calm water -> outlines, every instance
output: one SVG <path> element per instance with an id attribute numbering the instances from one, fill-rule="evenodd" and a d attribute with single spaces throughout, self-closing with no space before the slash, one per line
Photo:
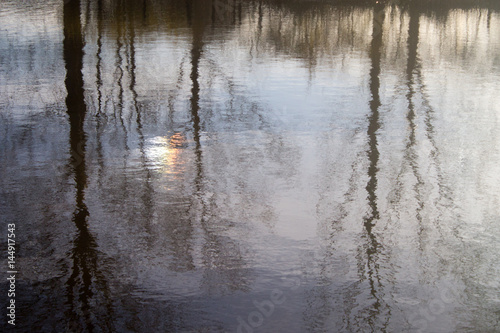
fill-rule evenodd
<path id="1" fill-rule="evenodd" d="M 328 2 L 209 0 L 173 1 L 78 0 L 58 1 L 0 0 L 0 208 L 2 249 L 7 247 L 7 223 L 16 224 L 16 332 L 500 332 L 500 13 L 498 8 L 454 3 L 447 7 L 388 4 L 334 5 Z M 1 283 L 2 330 L 12 328 L 6 323 L 7 289 L 7 255 L 3 251 Z"/>

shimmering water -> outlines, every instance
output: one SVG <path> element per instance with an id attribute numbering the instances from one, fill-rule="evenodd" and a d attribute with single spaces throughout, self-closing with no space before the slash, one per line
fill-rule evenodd
<path id="1" fill-rule="evenodd" d="M 435 4 L 293 1 L 155 0 L 133 1 L 103 0 L 0 1 L 0 212 L 4 249 L 7 244 L 7 224 L 16 224 L 16 332 L 500 332 L 500 14 L 498 6 L 486 1 L 450 1 L 440 6 Z M 8 284 L 1 282 L 1 307 L 6 310 Z M 2 281 L 7 275 L 7 254 L 2 259 Z M 2 330 L 12 329 L 2 309 Z"/>

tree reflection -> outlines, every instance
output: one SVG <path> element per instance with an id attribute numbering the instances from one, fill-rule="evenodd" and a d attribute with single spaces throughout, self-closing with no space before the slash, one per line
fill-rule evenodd
<path id="1" fill-rule="evenodd" d="M 418 233 L 420 236 L 420 241 L 422 241 L 424 227 L 422 223 L 422 212 L 424 205 L 422 194 L 423 179 L 418 168 L 417 155 L 415 146 L 417 143 L 415 117 L 416 117 L 414 101 L 415 93 L 415 82 L 414 78 L 415 72 L 419 69 L 417 59 L 418 55 L 419 31 L 419 18 L 420 14 L 418 10 L 414 5 L 410 5 L 409 10 L 410 22 L 409 20 L 408 43 L 408 59 L 406 73 L 408 92 L 406 96 L 408 101 L 408 109 L 407 118 L 410 131 L 404 155 L 405 160 L 409 163 L 416 181 L 415 188 L 415 194 L 417 202 L 416 216 L 418 223 Z"/>
<path id="2" fill-rule="evenodd" d="M 209 12 L 215 8 L 207 1 L 201 0 L 190 0 L 188 9 L 191 13 L 192 46 L 191 51 L 191 72 L 190 76 L 192 84 L 190 104 L 191 108 L 191 118 L 193 135 L 196 171 L 194 182 L 196 203 L 192 207 L 202 212 L 193 216 L 199 216 L 201 227 L 204 233 L 204 243 L 202 248 L 204 269 L 204 278 L 202 284 L 209 294 L 219 290 L 220 294 L 228 291 L 243 290 L 247 289 L 247 283 L 243 269 L 244 263 L 238 250 L 238 246 L 229 238 L 221 236 L 214 232 L 219 222 L 217 218 L 210 218 L 216 214 L 209 212 L 217 207 L 211 207 L 205 198 L 203 160 L 203 148 L 201 144 L 200 95 L 200 60 L 202 56 L 204 32 L 208 24 L 208 18 L 212 16 Z"/>
<path id="3" fill-rule="evenodd" d="M 76 205 L 72 220 L 77 230 L 70 256 L 72 261 L 72 269 L 70 277 L 66 283 L 67 289 L 67 303 L 68 331 L 93 332 L 99 328 L 107 330 L 111 329 L 109 318 L 112 314 L 106 282 L 98 268 L 97 244 L 88 227 L 89 212 L 85 202 L 85 189 L 87 185 L 86 160 L 86 137 L 84 126 L 86 107 L 84 100 L 84 95 L 82 71 L 83 65 L 83 40 L 80 19 L 80 1 L 74 0 L 65 2 L 64 7 L 64 58 L 66 65 L 66 78 L 65 83 L 67 91 L 66 103 L 70 124 L 70 138 L 71 164 L 74 175 L 76 191 L 75 199 Z M 94 298 L 98 295 L 106 310 L 100 312 L 94 305 Z M 99 318 L 97 324 L 94 318 Z"/>
<path id="4" fill-rule="evenodd" d="M 391 308 L 386 294 L 387 284 L 391 283 L 390 278 L 381 271 L 381 266 L 388 260 L 384 246 L 377 236 L 376 227 L 381 218 L 379 207 L 379 166 L 380 162 L 379 139 L 381 98 L 380 93 L 380 81 L 386 5 L 377 3 L 372 10 L 372 21 L 371 42 L 369 50 L 370 67 L 368 75 L 371 98 L 369 102 L 369 113 L 367 117 L 367 128 L 365 134 L 361 133 L 361 128 L 354 130 L 353 137 L 348 138 L 351 147 L 346 150 L 359 149 L 357 153 L 348 154 L 341 151 L 345 156 L 331 158 L 325 157 L 328 164 L 339 163 L 336 167 L 328 166 L 326 173 L 338 173 L 337 178 L 327 178 L 329 182 L 326 189 L 321 193 L 317 208 L 320 221 L 321 234 L 325 234 L 326 249 L 322 250 L 322 257 L 318 268 L 319 272 L 318 285 L 313 288 L 308 300 L 308 307 L 305 314 L 310 330 L 328 331 L 334 327 L 340 331 L 356 331 L 383 332 L 387 331 L 391 317 Z M 351 262 L 350 253 L 355 253 L 358 279 L 354 281 L 348 277 Z M 356 138 L 358 130 L 366 139 L 368 146 L 358 147 L 352 141 Z M 334 199 L 336 192 L 327 188 L 346 188 L 341 203 Z M 359 236 L 352 236 L 353 224 L 359 225 L 354 230 L 360 230 Z M 356 202 L 358 196 L 363 197 L 363 203 Z M 346 237 L 352 245 L 352 251 L 345 241 Z M 334 159 L 348 160 L 343 162 L 338 162 Z M 367 159 L 367 170 L 363 167 Z M 366 216 L 360 215 L 367 209 Z M 360 218 L 363 225 L 359 229 Z"/>
<path id="5" fill-rule="evenodd" d="M 367 263 L 359 262 L 359 270 L 368 280 L 371 297 L 373 301 L 371 308 L 367 310 L 366 324 L 369 326 L 371 331 L 375 331 L 380 330 L 385 332 L 390 318 L 390 309 L 384 298 L 383 287 L 380 271 L 380 265 L 379 261 L 383 251 L 382 244 L 379 243 L 373 229 L 380 218 L 377 195 L 378 185 L 378 166 L 380 155 L 378 148 L 377 132 L 380 127 L 380 120 L 379 109 L 381 105 L 380 96 L 381 51 L 385 13 L 383 4 L 376 4 L 374 7 L 372 41 L 370 49 L 371 68 L 370 73 L 370 90 L 372 97 L 370 104 L 370 114 L 368 118 L 368 129 L 367 131 L 369 148 L 367 152 L 369 160 L 368 176 L 369 178 L 366 188 L 368 196 L 368 205 L 370 209 L 368 216 L 363 219 L 366 241 L 364 248 L 365 253 L 360 253 L 359 256 L 364 259 Z"/>

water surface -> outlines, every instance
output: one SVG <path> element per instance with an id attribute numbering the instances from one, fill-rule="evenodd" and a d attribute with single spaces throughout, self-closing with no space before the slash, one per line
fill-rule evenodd
<path id="1" fill-rule="evenodd" d="M 500 331 L 500 153 L 500 12 L 493 5 L 458 3 L 443 5 L 375 4 L 296 1 L 103 1 L 99 0 L 39 1 L 1 0 L 0 9 L 0 214 L 5 232 L 7 223 L 16 223 L 17 307 L 16 330 L 36 332 L 492 332 Z"/>

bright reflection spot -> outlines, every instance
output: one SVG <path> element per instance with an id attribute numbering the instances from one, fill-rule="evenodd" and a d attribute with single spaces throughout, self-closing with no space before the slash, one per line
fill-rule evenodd
<path id="1" fill-rule="evenodd" d="M 147 158 L 149 162 L 148 164 L 151 169 L 164 173 L 171 174 L 179 174 L 182 170 L 182 164 L 180 156 L 183 148 L 186 146 L 186 139 L 182 133 L 175 133 L 170 136 L 163 136 L 155 137 L 149 140 L 148 141 L 148 147 L 146 151 Z"/>

